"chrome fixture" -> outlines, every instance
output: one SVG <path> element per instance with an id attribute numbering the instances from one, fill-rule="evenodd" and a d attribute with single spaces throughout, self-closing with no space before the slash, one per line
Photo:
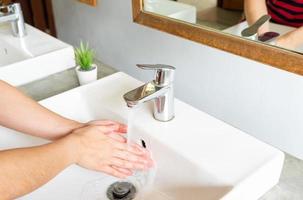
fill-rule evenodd
<path id="1" fill-rule="evenodd" d="M 174 95 L 173 86 L 174 74 L 175 68 L 171 66 L 167 65 L 159 64 L 154 65 L 138 64 L 137 66 L 142 69 L 149 70 L 155 70 L 155 76 L 154 80 L 139 87 L 123 95 L 128 107 L 133 107 L 139 104 L 153 100 L 154 102 L 154 112 L 153 114 L 155 119 L 161 121 L 168 121 L 174 119 Z"/>
<path id="2" fill-rule="evenodd" d="M 13 35 L 17 37 L 24 37 L 26 34 L 26 32 L 24 20 L 22 10 L 20 4 L 21 3 L 13 3 L 15 4 L 4 5 L 0 6 L 0 23 L 9 22 L 11 23 L 12 31 L 13 31 Z M 5 12 L 2 12 L 2 10 L 5 10 Z"/>
<path id="3" fill-rule="evenodd" d="M 259 28 L 263 25 L 272 18 L 271 17 L 270 15 L 264 15 L 258 19 L 255 23 L 242 31 L 241 34 L 242 36 L 253 40 L 257 40 L 258 39 L 257 37 Z"/>

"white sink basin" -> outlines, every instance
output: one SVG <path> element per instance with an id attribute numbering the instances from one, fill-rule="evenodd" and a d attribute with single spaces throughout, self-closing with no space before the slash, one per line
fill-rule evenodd
<path id="1" fill-rule="evenodd" d="M 44 77 L 49 75 L 75 66 L 74 55 L 72 46 L 66 44 L 44 33 L 39 30 L 28 25 L 26 27 L 28 35 L 23 38 L 12 37 L 10 24 L 5 24 L 0 24 L 0 79 L 8 82 L 13 85 L 18 86 Z"/>
<path id="2" fill-rule="evenodd" d="M 283 35 L 291 31 L 295 30 L 295 28 L 288 26 L 272 23 L 270 21 L 269 26 L 269 30 L 272 31 L 279 33 L 281 35 Z M 248 27 L 248 25 L 246 21 L 245 21 L 238 24 L 228 28 L 224 30 L 223 31 L 223 32 L 228 33 L 239 36 L 241 36 L 241 32 L 246 28 Z M 303 52 L 303 46 L 300 47 L 296 49 L 295 50 L 299 52 Z"/>
<path id="3" fill-rule="evenodd" d="M 152 151 L 157 167 L 153 190 L 136 199 L 165 200 L 237 200 L 241 199 L 250 200 L 256 200 L 278 182 L 284 159 L 284 154 L 280 151 L 248 135 L 235 128 L 200 111 L 176 99 L 175 104 L 176 117 L 170 122 L 158 122 L 152 118 L 152 104 L 143 104 L 134 111 L 133 127 L 130 131 L 130 140 L 144 139 L 148 148 Z M 80 121 L 86 121 L 96 119 L 111 119 L 126 122 L 130 111 L 126 106 L 122 96 L 126 92 L 142 84 L 142 83 L 125 74 L 120 72 L 88 85 L 77 88 L 42 101 L 41 104 L 62 115 Z M 50 200 L 57 199 L 72 200 L 83 199 L 83 194 L 90 196 L 89 200 L 105 199 L 105 192 L 107 188 L 115 179 L 104 174 L 86 170 L 76 166 L 71 166 L 41 188 L 19 199 L 26 200 Z M 40 144 L 46 141 L 31 137 L 3 128 L 0 135 L 0 149 L 29 146 Z M 98 193 L 98 198 L 94 196 Z"/>
<path id="4" fill-rule="evenodd" d="M 8 44 L 0 39 L 0 67 L 11 64 L 17 62 L 27 59 L 31 58 L 32 56 L 27 54 L 23 51 L 16 48 Z"/>
<path id="5" fill-rule="evenodd" d="M 157 14 L 166 16 L 172 18 L 184 21 L 191 23 L 196 23 L 196 7 L 182 3 L 169 0 L 144 0 L 144 10 L 150 12 L 156 13 Z"/>

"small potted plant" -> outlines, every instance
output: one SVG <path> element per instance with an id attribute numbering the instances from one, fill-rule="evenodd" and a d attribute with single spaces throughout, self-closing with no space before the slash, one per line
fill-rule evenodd
<path id="1" fill-rule="evenodd" d="M 81 41 L 80 43 L 80 47 L 79 48 L 75 48 L 75 55 L 76 65 L 77 63 L 76 71 L 80 85 L 84 85 L 94 81 L 97 80 L 97 65 L 93 63 L 94 61 L 94 52 L 91 48 L 90 49 L 88 44 L 84 45 Z"/>

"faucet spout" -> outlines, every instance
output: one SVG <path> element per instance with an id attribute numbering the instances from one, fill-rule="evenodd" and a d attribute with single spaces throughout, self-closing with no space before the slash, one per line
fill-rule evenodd
<path id="1" fill-rule="evenodd" d="M 148 83 L 147 83 L 125 94 L 124 95 L 123 97 L 126 102 L 128 107 L 132 107 L 131 108 L 136 106 L 139 104 L 153 100 L 158 97 L 167 92 L 169 87 L 168 86 L 164 87 L 159 87 L 154 84 L 153 81 Z"/>
<path id="2" fill-rule="evenodd" d="M 4 14 L 0 16 L 0 23 L 9 22 L 10 22 L 14 21 L 18 19 L 18 16 L 15 14 Z"/>

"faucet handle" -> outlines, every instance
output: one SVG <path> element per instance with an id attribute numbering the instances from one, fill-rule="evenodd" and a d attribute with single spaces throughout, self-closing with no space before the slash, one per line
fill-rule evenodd
<path id="1" fill-rule="evenodd" d="M 145 70 L 154 70 L 156 71 L 155 74 L 154 84 L 157 86 L 162 87 L 168 85 L 173 82 L 174 78 L 174 72 L 176 68 L 172 66 L 163 64 L 153 64 L 155 65 L 149 64 L 137 64 L 137 68 L 138 67 Z"/>
<path id="2" fill-rule="evenodd" d="M 2 10 L 6 10 L 5 13 L 14 13 L 12 12 L 16 13 L 21 12 L 21 7 L 20 3 L 13 3 L 9 4 L 6 5 L 4 4 L 1 5 L 0 3 L 0 11 Z M 1 0 L 0 2 L 1 4 Z"/>
<path id="3" fill-rule="evenodd" d="M 5 5 L 1 0 L 0 3 L 0 11 L 6 9 L 7 9 L 7 5 Z"/>
<path id="4" fill-rule="evenodd" d="M 241 33 L 242 36 L 245 37 L 251 37 L 255 35 L 257 35 L 259 28 L 264 24 L 271 19 L 271 16 L 269 15 L 263 15 L 263 16 L 259 18 L 256 22 L 247 28 L 244 29 Z"/>
<path id="5" fill-rule="evenodd" d="M 137 64 L 137 68 L 138 67 L 142 69 L 149 70 L 175 70 L 175 67 L 169 65 L 161 64 Z"/>

